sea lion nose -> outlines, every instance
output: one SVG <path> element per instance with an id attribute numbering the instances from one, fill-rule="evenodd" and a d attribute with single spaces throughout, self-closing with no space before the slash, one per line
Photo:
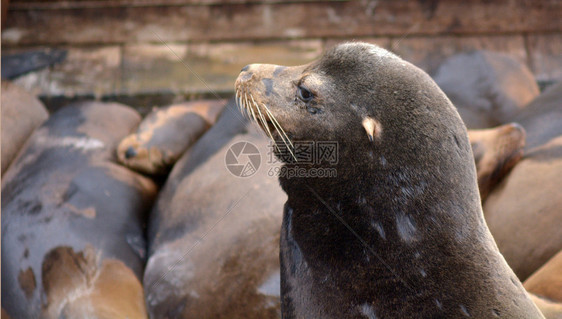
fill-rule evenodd
<path id="1" fill-rule="evenodd" d="M 243 68 L 242 68 L 241 72 L 238 77 L 236 81 L 235 85 L 237 88 L 241 85 L 244 85 L 248 83 L 253 77 L 253 72 L 249 71 L 251 67 L 251 65 L 248 65 Z"/>
<path id="2" fill-rule="evenodd" d="M 136 156 L 137 154 L 136 150 L 131 146 L 126 150 L 125 154 L 124 154 L 126 159 L 129 159 Z"/>

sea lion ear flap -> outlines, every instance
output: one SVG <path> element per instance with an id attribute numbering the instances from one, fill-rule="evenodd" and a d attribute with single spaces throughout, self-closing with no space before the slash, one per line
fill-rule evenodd
<path id="1" fill-rule="evenodd" d="M 380 139 L 382 131 L 382 128 L 381 123 L 371 117 L 367 116 L 366 115 L 363 119 L 362 124 L 364 128 L 365 129 L 370 141 L 373 142 Z"/>

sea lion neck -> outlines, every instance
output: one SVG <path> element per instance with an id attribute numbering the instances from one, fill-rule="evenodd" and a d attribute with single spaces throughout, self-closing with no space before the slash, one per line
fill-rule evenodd
<path id="1" fill-rule="evenodd" d="M 366 228 L 379 233 L 381 238 L 372 238 L 377 242 L 384 237 L 397 237 L 384 245 L 391 246 L 398 242 L 398 248 L 402 249 L 404 243 L 409 243 L 408 251 L 414 246 L 429 240 L 452 241 L 454 246 L 465 245 L 473 245 L 472 239 L 485 229 L 477 194 L 468 187 L 449 182 L 444 185 L 444 181 L 430 171 L 416 171 L 408 167 L 391 166 L 382 170 L 380 162 L 376 164 L 376 169 L 369 170 L 360 166 L 351 166 L 344 162 L 337 166 L 337 178 L 294 178 L 280 177 L 280 184 L 288 196 L 288 204 L 293 211 L 293 217 L 318 219 L 318 223 L 330 223 L 325 220 L 336 218 L 338 222 L 329 226 L 333 230 L 347 231 L 345 223 L 353 223 L 359 228 Z M 315 236 L 307 230 L 307 237 Z M 427 233 L 427 229 L 434 229 L 431 233 Z M 380 225 L 388 225 L 383 230 Z M 449 189 L 458 189 L 454 193 Z M 442 231 L 448 236 L 441 236 Z M 286 165 L 289 169 L 295 166 Z M 341 244 L 334 241 L 334 245 Z"/>

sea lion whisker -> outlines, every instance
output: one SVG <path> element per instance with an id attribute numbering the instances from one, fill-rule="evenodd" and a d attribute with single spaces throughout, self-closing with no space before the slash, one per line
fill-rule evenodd
<path id="1" fill-rule="evenodd" d="M 280 136 L 283 142 L 286 146 L 293 158 L 297 161 L 297 159 L 292 150 L 290 145 L 287 142 L 283 136 L 283 135 L 280 134 Z M 281 128 L 276 125 L 275 122 L 272 122 L 272 123 L 277 130 L 279 131 Z"/>
<path id="2" fill-rule="evenodd" d="M 248 104 L 247 95 L 245 91 L 244 94 L 243 101 L 244 109 L 247 113 L 248 114 L 248 118 L 250 118 L 251 120 L 250 114 L 248 108 Z"/>
<path id="3" fill-rule="evenodd" d="M 247 95 L 245 91 L 243 93 L 244 95 L 240 97 L 243 103 L 244 108 L 246 109 L 247 107 Z"/>
<path id="4" fill-rule="evenodd" d="M 246 109 L 248 112 L 248 117 L 254 121 L 256 120 L 255 113 L 254 115 L 254 110 L 252 110 L 252 108 L 248 99 L 248 94 L 247 96 L 244 92 L 244 101 L 246 108 Z"/>
<path id="5" fill-rule="evenodd" d="M 284 133 L 283 129 L 280 126 L 278 122 L 274 121 L 272 121 L 273 126 L 275 127 L 280 134 L 279 135 L 289 151 L 296 163 L 296 161 L 298 161 L 292 149 L 293 146 L 291 142 L 285 134 L 285 137 L 281 134 L 281 132 Z M 269 110 L 265 109 L 269 114 L 270 118 L 270 119 L 274 119 L 273 116 Z M 289 141 L 289 145 L 285 139 L 286 136 L 287 140 Z"/>
<path id="6" fill-rule="evenodd" d="M 245 108 L 247 111 L 249 115 L 249 118 L 255 120 L 253 121 L 257 121 L 255 117 L 255 115 L 253 111 L 251 106 L 250 105 L 247 94 L 246 95 L 246 91 L 244 94 Z"/>
<path id="7" fill-rule="evenodd" d="M 239 92 L 237 92 L 237 104 L 240 111 L 240 112 L 244 114 L 244 105 L 243 101 Z"/>
<path id="8" fill-rule="evenodd" d="M 243 112 L 247 119 L 251 119 L 251 116 L 247 107 L 244 100 L 243 101 Z"/>
<path id="9" fill-rule="evenodd" d="M 267 110 L 273 123 L 275 123 L 279 129 L 280 133 L 285 137 L 291 147 L 295 147 L 294 146 L 292 142 L 288 136 L 285 131 L 272 113 L 266 106 L 266 108 Z"/>
<path id="10" fill-rule="evenodd" d="M 266 106 L 264 105 L 265 106 L 269 116 L 272 121 L 271 122 L 278 132 L 280 132 L 280 136 L 283 142 L 284 143 L 291 154 L 294 160 L 297 161 L 297 159 L 293 151 L 294 146 L 293 145 L 293 144 L 281 126 L 274 117 L 272 113 L 268 110 Z"/>
<path id="11" fill-rule="evenodd" d="M 271 122 L 271 116 L 267 113 L 265 113 L 265 115 L 261 112 L 257 103 L 251 94 L 250 95 L 250 99 L 251 97 L 254 106 L 258 112 L 262 123 L 266 132 L 266 134 L 273 142 L 279 152 L 279 148 L 276 141 L 273 136 L 268 124 L 268 119 L 270 124 Z M 277 128 L 274 124 L 274 128 L 277 129 Z"/>
<path id="12" fill-rule="evenodd" d="M 264 128 L 260 130 L 266 137 L 271 138 L 272 138 L 271 134 L 270 134 L 268 126 L 266 121 L 263 115 L 259 109 L 256 105 L 254 101 L 253 104 L 256 108 L 256 110 L 258 114 L 258 118 L 259 120 L 257 124 L 264 126 L 262 127 Z M 250 96 L 252 99 L 252 100 L 254 99 Z"/>
<path id="13" fill-rule="evenodd" d="M 239 109 L 243 116 L 248 117 L 247 112 L 246 114 L 246 109 L 244 101 L 243 101 L 241 92 L 238 89 L 236 92 L 236 103 Z"/>
<path id="14" fill-rule="evenodd" d="M 256 108 L 256 109 L 259 114 L 259 116 L 264 127 L 269 138 L 270 137 L 274 142 L 274 139 L 268 125 L 266 120 L 264 116 L 260 110 L 252 95 L 250 95 L 250 99 L 251 98 L 253 103 Z"/>
<path id="15" fill-rule="evenodd" d="M 259 108 L 252 95 L 250 93 L 250 98 L 253 106 L 251 106 L 253 110 L 254 107 L 258 113 L 259 117 L 260 118 L 262 123 L 265 127 L 267 130 L 268 128 L 266 124 L 265 117 L 264 119 L 263 115 L 259 109 Z"/>
<path id="16" fill-rule="evenodd" d="M 284 134 L 284 131 L 280 125 L 275 119 L 272 113 L 266 108 L 265 109 L 271 121 L 271 123 L 274 127 L 279 133 L 280 137 L 285 145 L 289 148 L 290 148 L 289 145 L 292 146 L 292 144 L 286 135 L 282 135 Z"/>
<path id="17" fill-rule="evenodd" d="M 276 150 L 280 152 L 280 150 L 276 140 L 275 140 L 270 131 L 270 136 L 272 141 L 275 146 Z M 272 123 L 271 117 L 268 112 L 264 112 L 268 119 L 270 124 L 271 122 L 274 127 L 274 129 L 278 130 L 276 126 Z M 268 129 L 269 131 L 269 128 Z"/>
<path id="18" fill-rule="evenodd" d="M 250 107 L 247 107 L 250 111 L 253 118 L 253 122 L 259 127 L 259 123 L 255 113 L 254 110 L 254 109 L 249 102 L 246 95 L 246 101 L 248 102 L 249 106 Z"/>
<path id="19" fill-rule="evenodd" d="M 254 111 L 252 107 L 249 107 L 249 109 L 253 118 L 253 122 L 256 124 L 258 124 L 258 120 L 257 119 Z"/>
<path id="20" fill-rule="evenodd" d="M 276 123 L 279 128 L 281 134 L 285 136 L 292 148 L 293 147 L 294 147 L 292 142 L 287 135 L 277 120 L 267 106 L 268 105 L 262 104 L 269 115 L 272 122 Z"/>
<path id="21" fill-rule="evenodd" d="M 241 110 L 242 110 L 243 104 L 243 102 L 241 96 L 241 92 L 240 90 L 236 90 L 236 99 L 237 105 L 240 109 Z"/>

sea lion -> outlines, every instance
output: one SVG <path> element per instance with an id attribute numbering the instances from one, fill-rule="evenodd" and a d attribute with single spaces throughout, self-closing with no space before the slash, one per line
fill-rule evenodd
<path id="1" fill-rule="evenodd" d="M 534 293 L 529 293 L 530 297 L 540 310 L 546 319 L 562 319 L 562 303 L 556 302 L 551 301 L 533 294 Z"/>
<path id="2" fill-rule="evenodd" d="M 562 251 L 560 251 L 546 263 L 529 277 L 524 283 L 524 287 L 530 292 L 534 293 L 540 296 L 559 303 L 562 303 Z"/>
<path id="3" fill-rule="evenodd" d="M 302 66 L 249 65 L 243 69 L 236 82 L 236 92 L 242 106 L 276 143 L 275 153 L 284 163 L 285 170 L 305 170 L 301 177 L 289 178 L 281 174 L 279 181 L 288 198 L 284 210 L 280 244 L 282 313 L 284 318 L 406 318 L 465 317 L 544 318 L 541 314 L 499 252 L 484 220 L 477 187 L 475 167 L 465 126 L 454 107 L 430 77 L 420 69 L 379 47 L 363 43 L 346 43 L 331 49 L 315 62 Z M 337 161 L 323 160 L 302 163 L 302 156 L 296 146 L 307 141 L 317 144 L 325 140 L 337 144 Z M 315 177 L 306 173 L 335 167 L 338 175 L 330 177 Z"/>
<path id="4" fill-rule="evenodd" d="M 1 88 L 1 172 L 4 173 L 30 135 L 39 126 L 48 118 L 48 113 L 43 104 L 37 98 L 18 86 L 7 81 L 1 81 Z"/>
<path id="5" fill-rule="evenodd" d="M 147 318 L 140 278 L 142 274 L 146 257 L 144 232 L 145 216 L 156 194 L 156 186 L 151 180 L 116 163 L 115 150 L 119 141 L 133 130 L 140 121 L 140 115 L 131 108 L 115 103 L 84 102 L 68 106 L 56 112 L 31 136 L 26 145 L 2 178 L 2 266 L 2 307 L 14 318 Z"/>
<path id="6" fill-rule="evenodd" d="M 268 163 L 269 154 L 263 151 L 269 142 L 261 132 L 239 114 L 235 104 L 231 103 L 222 113 L 217 123 L 191 147 L 175 165 L 152 210 L 149 226 L 149 257 L 143 280 L 148 310 L 151 318 L 276 318 L 280 317 L 279 279 L 279 231 L 281 224 L 283 203 L 287 200 L 274 175 L 275 163 Z M 241 154 L 241 146 L 261 151 L 261 165 L 254 165 L 256 172 L 243 178 L 236 162 L 226 162 L 231 154 L 239 154 L 240 164 L 248 164 L 249 155 Z"/>
<path id="7" fill-rule="evenodd" d="M 509 172 L 519 161 L 523 155 L 523 148 L 525 144 L 525 130 L 515 122 L 490 129 L 472 130 L 468 130 L 468 135 L 475 161 L 476 167 L 478 186 L 482 202 L 484 202 L 490 192 Z"/>
<path id="8" fill-rule="evenodd" d="M 439 66 L 434 79 L 456 107 L 461 117 L 468 128 L 488 128 L 507 123 L 526 105 L 539 95 L 539 88 L 532 73 L 526 65 L 505 54 L 488 51 L 474 51 L 457 54 L 449 58 Z"/>
<path id="9" fill-rule="evenodd" d="M 141 123 L 135 133 L 128 136 L 119 144 L 117 151 L 119 161 L 129 168 L 150 175 L 160 175 L 167 174 L 172 166 L 181 156 L 214 122 L 226 103 L 226 100 L 203 100 L 198 101 L 175 104 L 162 108 L 155 108 Z"/>
<path id="10" fill-rule="evenodd" d="M 487 223 L 501 252 L 520 280 L 524 280 L 562 249 L 562 228 L 560 224 L 562 217 L 562 163 L 562 107 L 560 107 L 562 99 L 562 81 L 548 88 L 516 117 L 510 120 L 521 124 L 527 134 L 523 157 L 504 180 L 490 193 L 484 205 L 484 211 Z"/>
<path id="11" fill-rule="evenodd" d="M 530 292 L 534 302 L 544 314 L 546 319 L 562 319 L 562 250 L 530 276 L 524 283 L 524 287 Z"/>
<path id="12" fill-rule="evenodd" d="M 250 141 L 260 149 L 266 149 L 269 143 L 242 119 L 233 114 L 232 100 L 216 125 L 209 130 L 177 164 L 161 194 L 152 214 L 150 233 L 150 258 L 145 273 L 145 289 L 148 307 L 152 317 L 211 318 L 278 318 L 280 310 L 279 295 L 280 290 L 279 241 L 283 204 L 287 198 L 281 188 L 273 183 L 277 166 L 269 167 L 270 163 L 263 162 L 259 170 L 269 173 L 252 175 L 249 182 L 245 179 L 237 178 L 224 168 L 223 158 L 228 153 L 228 149 L 239 141 Z M 477 160 L 489 163 L 483 167 L 501 163 L 490 146 L 502 141 L 505 132 L 498 129 L 474 134 L 472 142 L 484 154 Z M 233 223 L 228 217 L 214 228 L 209 223 L 218 221 L 220 211 L 216 202 L 236 203 L 236 211 L 229 214 L 242 226 L 229 229 L 226 235 L 224 227 Z M 213 200 L 201 200 L 199 193 L 180 185 L 189 183 L 191 188 L 204 183 L 209 192 L 220 193 L 220 197 Z M 198 243 L 196 239 L 188 235 L 194 225 L 201 232 L 211 230 L 204 242 L 205 248 L 196 246 L 197 250 L 191 253 L 190 248 Z M 204 251 L 218 251 L 214 259 L 200 258 Z M 239 201 L 240 192 L 245 192 L 251 187 L 255 187 L 244 200 Z M 209 216 L 209 220 L 200 225 L 197 221 Z M 183 276 L 184 269 L 189 269 L 190 276 Z M 244 225 L 252 224 L 251 233 Z M 208 273 L 216 274 L 210 281 Z M 190 203 L 189 208 L 185 209 L 185 203 Z M 219 233 L 223 239 L 217 240 Z M 261 199 L 268 199 L 264 204 Z"/>

